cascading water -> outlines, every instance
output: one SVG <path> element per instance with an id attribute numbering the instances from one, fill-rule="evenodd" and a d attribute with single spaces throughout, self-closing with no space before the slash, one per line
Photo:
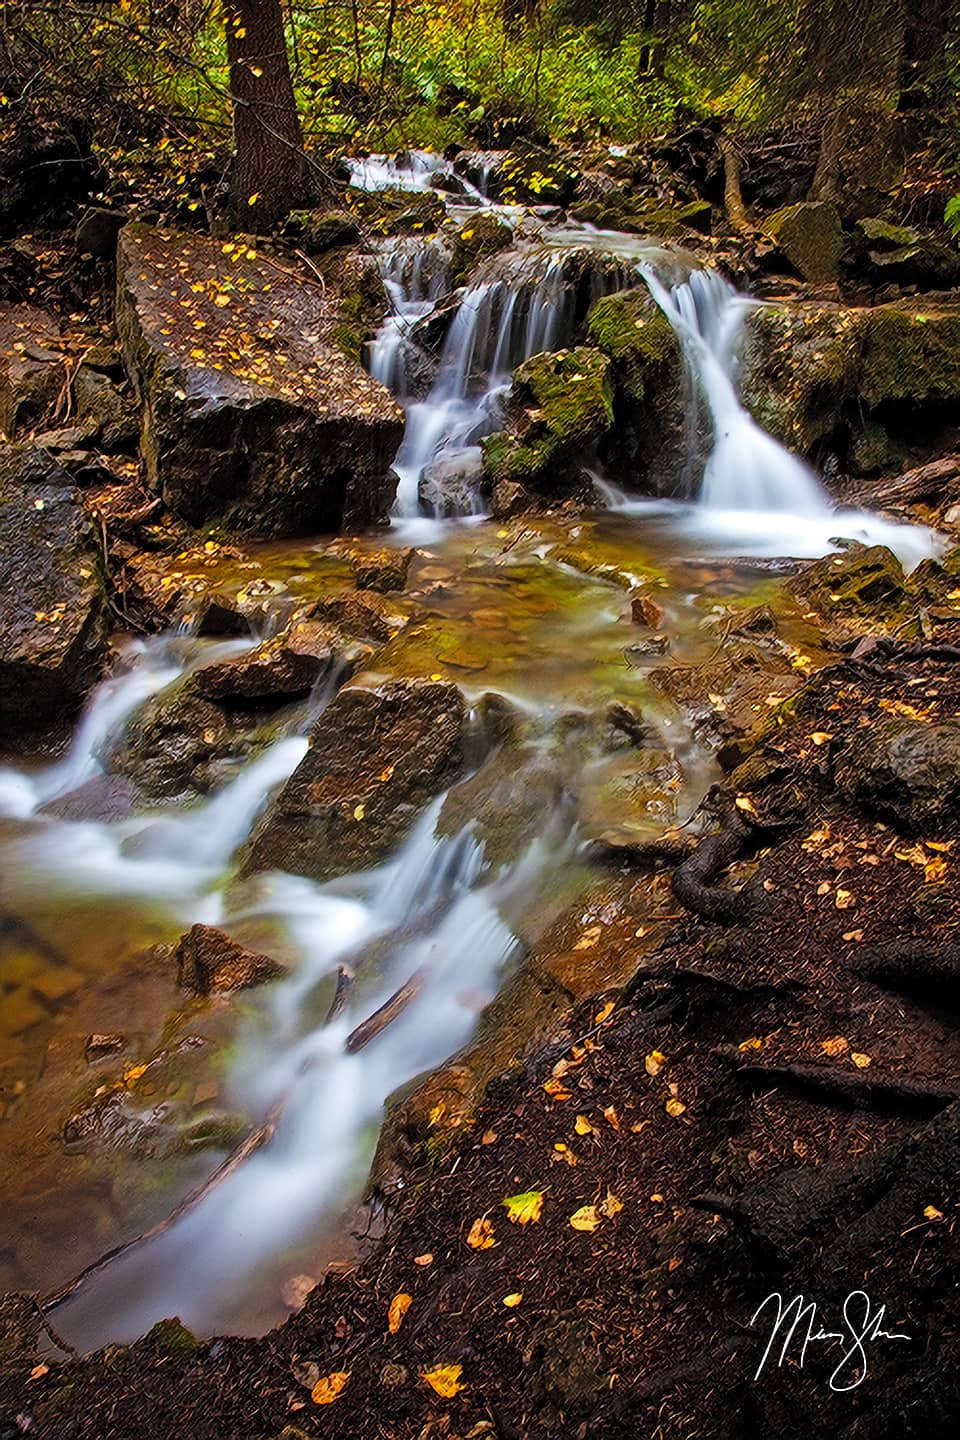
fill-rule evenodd
<path id="1" fill-rule="evenodd" d="M 683 514 L 684 529 L 713 548 L 735 548 L 744 554 L 819 556 L 834 547 L 836 536 L 891 547 L 907 569 L 938 550 L 938 538 L 922 527 L 896 524 L 871 513 L 835 509 L 812 471 L 757 425 L 738 398 L 736 370 L 744 319 L 756 302 L 739 295 L 716 271 L 695 269 L 684 282 L 667 286 L 651 265 L 638 267 L 651 293 L 676 332 L 690 379 L 707 404 L 713 432 L 713 444 L 704 470 L 697 504 Z M 617 508 L 636 511 L 651 507 L 649 502 L 626 502 Z"/>
<path id="2" fill-rule="evenodd" d="M 410 287 L 395 301 L 396 313 L 384 327 L 372 350 L 371 371 L 397 392 L 406 408 L 406 432 L 393 466 L 399 477 L 395 512 L 404 519 L 426 512 L 437 514 L 483 514 L 479 485 L 482 459 L 478 441 L 498 427 L 500 402 L 510 386 L 514 370 L 530 356 L 570 344 L 578 316 L 577 285 L 572 276 L 577 251 L 550 247 L 514 253 L 497 264 L 498 274 L 487 273 L 464 293 L 446 335 L 435 380 L 426 398 L 417 399 L 402 390 L 406 374 L 398 357 L 400 328 L 409 331 L 410 318 L 428 313 L 429 299 Z M 611 264 L 590 270 L 590 299 L 627 284 L 630 267 Z M 458 485 L 447 490 L 429 484 L 428 470 L 437 464 L 458 473 Z M 383 261 L 388 284 L 397 285 L 391 255 Z"/>

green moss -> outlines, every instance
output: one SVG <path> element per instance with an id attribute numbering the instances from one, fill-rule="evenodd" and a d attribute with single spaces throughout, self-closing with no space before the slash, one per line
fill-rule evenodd
<path id="1" fill-rule="evenodd" d="M 192 1357 L 200 1349 L 200 1342 L 180 1321 L 178 1317 L 157 1322 L 146 1335 L 143 1343 L 154 1345 L 162 1354 L 173 1358 L 186 1359 Z"/>
<path id="2" fill-rule="evenodd" d="M 763 227 L 767 234 L 775 238 L 787 259 L 806 281 L 824 283 L 836 281 L 844 245 L 844 240 L 839 213 L 834 205 L 826 202 L 804 202 L 783 208 L 767 218 Z"/>
<path id="3" fill-rule="evenodd" d="M 658 378 L 669 368 L 676 367 L 679 357 L 676 337 L 668 321 L 644 287 L 609 296 L 596 302 L 589 314 L 587 324 L 589 336 L 615 364 L 618 380 L 633 400 L 644 400 L 651 379 L 655 373 Z"/>
<path id="4" fill-rule="evenodd" d="M 960 309 L 912 307 L 898 304 L 867 311 L 859 392 L 866 404 L 872 406 L 889 399 L 925 400 L 929 399 L 960 400 Z"/>
<path id="5" fill-rule="evenodd" d="M 505 481 L 537 484 L 553 470 L 565 471 L 581 452 L 597 442 L 609 429 L 614 418 L 608 359 L 596 350 L 584 347 L 534 356 L 517 370 L 509 407 L 515 419 L 513 430 L 490 437 L 484 444 L 485 466 L 494 483 Z"/>
<path id="6" fill-rule="evenodd" d="M 460 286 L 479 261 L 497 253 L 512 244 L 513 234 L 511 228 L 490 213 L 481 213 L 467 221 L 458 233 L 454 243 L 450 266 L 451 282 L 454 286 Z"/>

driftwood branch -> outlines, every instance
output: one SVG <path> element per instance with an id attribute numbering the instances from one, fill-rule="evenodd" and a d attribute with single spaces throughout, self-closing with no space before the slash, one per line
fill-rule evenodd
<path id="1" fill-rule="evenodd" d="M 379 1035 L 406 1007 L 421 991 L 429 972 L 427 967 L 420 967 L 381 1007 L 352 1031 L 345 1043 L 345 1049 L 353 1054 L 363 1048 Z"/>

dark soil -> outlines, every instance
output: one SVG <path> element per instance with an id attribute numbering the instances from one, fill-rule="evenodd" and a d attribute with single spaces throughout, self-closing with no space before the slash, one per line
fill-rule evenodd
<path id="1" fill-rule="evenodd" d="M 908 838 L 843 802 L 833 785 L 831 759 L 865 720 L 890 712 L 936 722 L 960 716 L 960 668 L 949 651 L 919 644 L 888 646 L 820 673 L 787 705 L 783 724 L 740 765 L 725 795 L 711 797 L 718 815 L 739 815 L 738 861 L 706 882 L 735 897 L 724 924 L 692 916 L 675 922 L 623 992 L 587 1002 L 554 1045 L 520 1073 L 500 1080 L 452 1150 L 414 1170 L 382 1243 L 353 1273 L 329 1276 L 290 1322 L 261 1340 L 220 1340 L 198 1346 L 168 1330 L 84 1361 L 42 1359 L 25 1322 L 4 1348 L 0 1434 L 86 1440 L 305 1436 L 535 1440 L 545 1437 L 811 1437 L 955 1436 L 960 1415 L 960 1293 L 956 1284 L 960 1149 L 960 976 L 954 874 L 960 817 L 952 811 L 936 832 Z M 782 1339 L 756 1378 L 774 1320 L 771 1305 L 753 1326 L 755 1310 L 773 1292 L 817 1302 L 815 1329 L 842 1330 L 844 1300 L 864 1290 L 880 1329 L 910 1339 L 873 1338 L 845 1361 L 853 1341 L 812 1340 L 804 1357 L 801 1325 L 780 1366 Z M 640 890 L 666 878 L 623 870 L 619 927 L 628 924 Z M 540 1217 L 512 1225 L 501 1201 L 528 1190 L 543 1194 Z M 350 1373 L 332 1404 L 310 1398 L 318 1378 Z M 422 1376 L 453 1365 L 456 1395 L 443 1399 Z M 395 1334 L 388 1331 L 388 1308 L 398 1293 L 413 1299 Z M 473 1249 L 467 1236 L 484 1217 L 496 1243 Z M 595 1205 L 595 1230 L 573 1228 L 570 1216 Z M 857 1334 L 866 1329 L 862 1299 L 849 1301 Z"/>

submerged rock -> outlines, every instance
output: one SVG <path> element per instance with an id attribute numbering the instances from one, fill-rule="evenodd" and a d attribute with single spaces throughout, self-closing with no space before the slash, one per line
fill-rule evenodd
<path id="1" fill-rule="evenodd" d="M 267 955 L 249 950 L 215 927 L 198 923 L 179 940 L 173 955 L 178 967 L 178 984 L 183 988 L 201 995 L 257 986 L 279 978 L 286 973 L 285 967 Z"/>
<path id="2" fill-rule="evenodd" d="M 119 244 L 117 320 L 125 362 L 145 408 L 142 442 L 148 478 L 170 508 L 195 525 L 213 519 L 263 535 L 294 535 L 371 524 L 384 518 L 395 493 L 396 479 L 389 467 L 402 433 L 402 414 L 387 391 L 344 354 L 334 334 L 340 317 L 332 285 L 324 290 L 304 272 L 267 263 L 243 237 L 223 242 L 196 235 L 179 235 L 135 225 L 124 230 Z"/>
<path id="3" fill-rule="evenodd" d="M 358 554 L 352 558 L 351 562 L 358 589 L 384 593 L 404 590 L 410 563 L 414 553 L 412 548 L 399 549 L 388 549 Z"/>
<path id="4" fill-rule="evenodd" d="M 101 576 L 99 548 L 92 528 L 66 472 L 44 453 L 32 447 L 0 447 L 0 728 L 28 728 L 74 711 L 99 676 L 107 653 L 106 605 Z"/>
<path id="5" fill-rule="evenodd" d="M 465 762 L 467 716 L 463 696 L 456 685 L 416 680 L 391 681 L 375 691 L 352 687 L 342 690 L 316 723 L 307 755 L 273 802 L 256 830 L 244 868 L 247 872 L 278 868 L 319 879 L 366 868 L 383 861 L 403 837 L 419 810 L 459 774 Z"/>

